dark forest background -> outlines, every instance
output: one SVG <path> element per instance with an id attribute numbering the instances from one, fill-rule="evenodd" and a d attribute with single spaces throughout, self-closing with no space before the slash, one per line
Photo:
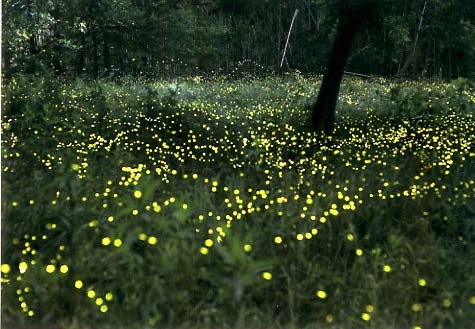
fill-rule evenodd
<path id="1" fill-rule="evenodd" d="M 7 76 L 19 73 L 52 72 L 59 75 L 111 78 L 130 75 L 153 78 L 196 74 L 235 73 L 242 72 L 262 74 L 290 69 L 308 73 L 323 73 L 340 18 L 334 0 L 176 0 L 4 0 L 3 5 L 3 72 Z M 376 20 L 365 24 L 357 36 L 347 66 L 348 71 L 367 75 L 436 78 L 475 77 L 475 2 L 456 0 L 415 0 L 383 1 L 377 2 L 378 16 Z M 299 10 L 292 32 L 283 67 L 280 65 L 291 20 L 296 9 Z"/>

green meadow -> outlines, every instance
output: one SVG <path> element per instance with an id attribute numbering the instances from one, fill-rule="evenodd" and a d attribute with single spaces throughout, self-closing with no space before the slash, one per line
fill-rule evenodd
<path id="1" fill-rule="evenodd" d="M 417 82 L 345 78 L 341 88 L 334 136 L 313 133 L 309 123 L 311 108 L 320 84 L 320 78 L 291 74 L 279 77 L 233 79 L 197 77 L 163 81 L 66 81 L 20 75 L 5 82 L 3 89 L 1 133 L 2 215 L 2 324 L 8 328 L 51 325 L 55 328 L 258 328 L 347 329 L 351 328 L 396 329 L 471 329 L 475 320 L 475 86 L 464 78 L 449 82 Z"/>

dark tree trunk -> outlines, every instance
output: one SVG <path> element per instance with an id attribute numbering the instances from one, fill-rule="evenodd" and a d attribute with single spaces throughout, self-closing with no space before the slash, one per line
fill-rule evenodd
<path id="1" fill-rule="evenodd" d="M 84 33 L 82 33 L 81 36 L 81 45 L 79 51 L 79 56 L 77 57 L 76 68 L 76 74 L 79 75 L 83 74 L 85 71 L 85 61 L 86 53 L 85 55 L 86 41 L 86 37 Z"/>
<path id="2" fill-rule="evenodd" d="M 93 78 L 96 79 L 98 78 L 99 68 L 99 61 L 98 46 L 97 35 L 95 30 L 92 35 L 92 39 L 93 43 L 92 47 L 93 49 Z"/>
<path id="3" fill-rule="evenodd" d="M 38 54 L 40 54 L 40 51 L 35 35 L 31 35 L 33 36 L 30 36 L 28 41 L 29 45 L 29 51 L 30 57 L 29 55 L 26 68 L 26 72 L 30 74 L 34 73 L 41 68 L 41 63 L 37 57 Z"/>
<path id="4" fill-rule="evenodd" d="M 53 69 L 56 75 L 62 75 L 65 71 L 63 67 L 63 62 L 61 59 L 63 58 L 62 53 L 63 50 L 58 39 L 61 37 L 58 33 L 55 33 L 53 38 L 54 38 L 52 42 L 52 55 L 51 62 L 52 60 Z"/>
<path id="5" fill-rule="evenodd" d="M 105 32 L 103 34 L 103 67 L 107 75 L 108 74 L 110 73 L 111 63 L 110 47 L 109 42 L 109 33 Z"/>
<path id="6" fill-rule="evenodd" d="M 344 71 L 345 64 L 349 56 L 353 41 L 358 29 L 363 22 L 370 17 L 370 9 L 366 6 L 359 6 L 344 12 L 338 27 L 336 38 L 335 38 L 329 60 L 323 78 L 322 83 L 317 100 L 313 106 L 312 111 L 312 126 L 315 131 L 322 131 L 326 134 L 330 135 L 333 131 L 335 118 L 335 109 L 339 92 L 340 85 Z"/>
<path id="7" fill-rule="evenodd" d="M 421 30 L 422 25 L 427 4 L 427 0 L 426 0 L 423 7 L 419 23 L 418 28 L 416 32 L 415 38 L 412 50 L 407 59 L 401 70 L 401 73 L 404 74 L 408 71 L 409 67 L 414 64 L 415 64 L 418 41 Z M 413 65 L 413 70 L 412 75 L 414 75 L 416 69 L 416 65 Z"/>

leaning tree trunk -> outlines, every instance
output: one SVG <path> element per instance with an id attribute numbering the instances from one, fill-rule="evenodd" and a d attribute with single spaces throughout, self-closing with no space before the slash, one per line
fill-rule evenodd
<path id="1" fill-rule="evenodd" d="M 357 13 L 353 12 L 345 15 L 340 23 L 337 31 L 337 35 L 334 41 L 329 61 L 326 68 L 317 100 L 313 106 L 312 111 L 312 126 L 315 131 L 322 131 L 326 134 L 330 135 L 333 131 L 335 118 L 335 109 L 345 65 L 350 53 L 351 47 L 358 28 L 367 17 L 363 12 Z"/>
<path id="2" fill-rule="evenodd" d="M 401 68 L 401 73 L 406 73 L 410 65 L 415 61 L 418 42 L 419 37 L 422 25 L 427 4 L 427 0 L 424 3 L 424 4 L 416 33 L 414 42 L 412 50 L 407 59 L 402 69 Z"/>

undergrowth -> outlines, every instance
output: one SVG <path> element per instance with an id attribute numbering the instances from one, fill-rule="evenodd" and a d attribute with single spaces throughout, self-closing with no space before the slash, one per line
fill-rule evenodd
<path id="1" fill-rule="evenodd" d="M 2 319 L 6 326 L 52 324 L 60 328 L 155 328 L 159 327 L 226 328 L 468 328 L 475 322 L 475 146 L 475 95 L 472 83 L 460 80 L 444 84 L 406 82 L 345 80 L 340 93 L 335 136 L 326 138 L 309 130 L 310 107 L 320 80 L 296 76 L 240 80 L 190 78 L 174 81 L 112 83 L 108 82 L 60 81 L 18 75 L 4 85 L 2 126 Z"/>

